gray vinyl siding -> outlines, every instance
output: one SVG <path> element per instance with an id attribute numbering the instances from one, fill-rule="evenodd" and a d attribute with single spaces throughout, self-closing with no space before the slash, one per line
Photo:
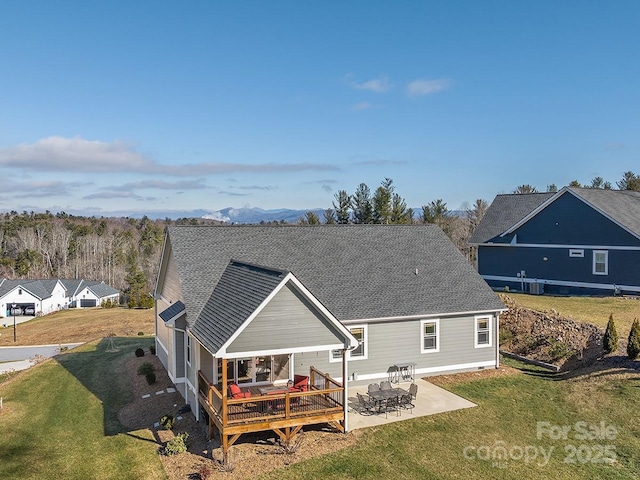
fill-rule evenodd
<path id="1" fill-rule="evenodd" d="M 177 269 L 174 257 L 172 253 L 171 246 L 167 238 L 167 243 L 165 251 L 163 252 L 164 258 L 164 265 L 162 266 L 165 270 L 164 276 L 161 275 L 158 277 L 163 279 L 161 285 L 159 285 L 159 290 L 162 297 L 173 302 L 180 300 L 180 301 L 184 301 Z"/>
<path id="2" fill-rule="evenodd" d="M 271 300 L 246 328 L 231 344 L 226 350 L 231 353 L 248 352 L 281 349 L 292 349 L 313 346 L 334 345 L 342 342 L 341 336 L 335 327 L 317 311 L 318 310 L 290 285 L 285 285 Z"/>
<path id="3" fill-rule="evenodd" d="M 439 323 L 440 332 L 439 337 L 440 346 L 439 352 L 429 353 L 421 353 L 422 332 L 420 320 L 400 321 L 368 324 L 368 333 L 367 338 L 368 346 L 367 359 L 349 361 L 348 370 L 350 375 L 354 373 L 359 375 L 386 374 L 390 367 L 397 363 L 416 362 L 416 370 L 437 367 L 443 367 L 480 362 L 495 361 L 495 315 L 491 321 L 492 347 L 475 348 L 475 316 L 464 317 L 441 317 Z M 342 362 L 329 362 L 329 352 L 296 354 L 294 361 L 295 373 L 307 372 L 311 365 L 336 377 L 342 375 Z"/>
<path id="4" fill-rule="evenodd" d="M 185 376 L 185 349 L 184 332 L 176 330 L 175 333 L 175 346 L 174 344 L 175 352 L 176 371 L 175 375 L 177 379 Z"/>

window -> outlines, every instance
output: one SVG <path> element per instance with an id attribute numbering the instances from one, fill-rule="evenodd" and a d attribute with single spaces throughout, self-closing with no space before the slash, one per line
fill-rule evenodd
<path id="1" fill-rule="evenodd" d="M 569 249 L 569 257 L 576 258 L 583 258 L 584 256 L 584 250 L 582 249 Z"/>
<path id="2" fill-rule="evenodd" d="M 355 349 L 348 351 L 346 356 L 347 360 L 359 360 L 366 359 L 368 354 L 367 343 L 367 325 L 349 326 L 348 328 L 351 333 L 358 341 L 358 345 Z M 334 350 L 330 352 L 330 361 L 333 362 L 340 361 L 342 357 L 341 354 L 341 350 Z"/>
<path id="3" fill-rule="evenodd" d="M 439 348 L 440 344 L 439 339 L 439 319 L 432 320 L 421 320 L 421 353 L 426 353 L 439 352 Z"/>
<path id="4" fill-rule="evenodd" d="M 491 316 L 482 316 L 480 317 L 475 317 L 475 348 L 490 347 L 491 345 Z"/>
<path id="5" fill-rule="evenodd" d="M 186 353 L 186 361 L 188 365 L 191 365 L 191 337 L 187 334 Z"/>
<path id="6" fill-rule="evenodd" d="M 608 251 L 600 250 L 593 250 L 593 275 L 608 275 Z"/>
<path id="7" fill-rule="evenodd" d="M 19 289 L 18 292 L 19 295 L 22 295 L 22 289 Z"/>

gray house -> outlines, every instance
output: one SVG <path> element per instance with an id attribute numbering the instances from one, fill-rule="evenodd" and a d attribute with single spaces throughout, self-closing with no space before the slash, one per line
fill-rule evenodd
<path id="1" fill-rule="evenodd" d="M 229 406 L 221 407 L 227 396 L 227 387 L 231 382 L 255 393 L 308 376 L 310 389 L 353 383 L 388 379 L 397 365 L 409 365 L 411 375 L 428 375 L 498 367 L 498 315 L 505 307 L 439 228 L 433 225 L 335 225 L 331 226 L 174 226 L 167 229 L 156 290 L 156 351 L 170 377 L 196 414 L 220 417 L 220 425 L 229 426 L 219 413 L 230 414 Z"/>
<path id="2" fill-rule="evenodd" d="M 477 247 L 477 269 L 485 280 L 496 289 L 508 288 L 538 294 L 544 293 L 561 294 L 638 294 L 640 287 L 640 192 L 566 187 L 554 193 L 514 194 L 498 195 L 495 199 L 470 240 L 470 244 Z"/>

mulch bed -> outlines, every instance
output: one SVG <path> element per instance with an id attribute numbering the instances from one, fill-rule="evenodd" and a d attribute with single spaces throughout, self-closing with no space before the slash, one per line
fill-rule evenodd
<path id="1" fill-rule="evenodd" d="M 337 433 L 325 425 L 305 427 L 294 441 L 294 452 L 287 453 L 277 440 L 277 435 L 271 431 L 243 435 L 230 449 L 230 463 L 233 468 L 232 472 L 224 471 L 221 464 L 222 456 L 218 435 L 211 442 L 207 438 L 208 428 L 206 424 L 197 423 L 192 413 L 179 413 L 184 406 L 184 400 L 178 392 L 167 393 L 167 388 L 175 388 L 157 357 L 151 354 L 143 357 L 134 357 L 127 361 L 126 368 L 130 375 L 135 400 L 121 410 L 118 416 L 121 423 L 130 430 L 145 430 L 150 431 L 158 445 L 158 453 L 162 453 L 164 444 L 177 434 L 185 432 L 189 433 L 187 453 L 170 456 L 161 455 L 161 460 L 168 476 L 172 480 L 198 479 L 200 469 L 205 465 L 212 473 L 209 478 L 234 480 L 255 478 L 257 472 L 263 473 L 355 445 L 363 431 L 355 431 L 344 434 Z M 144 375 L 137 375 L 137 369 L 145 362 L 150 362 L 155 368 L 157 383 L 149 386 Z M 166 430 L 161 426 L 154 426 L 166 413 L 182 420 L 177 420 L 172 430 Z M 148 394 L 149 398 L 141 398 Z"/>

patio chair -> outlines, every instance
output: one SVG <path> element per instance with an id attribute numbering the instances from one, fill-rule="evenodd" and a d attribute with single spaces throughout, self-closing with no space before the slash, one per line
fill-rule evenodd
<path id="1" fill-rule="evenodd" d="M 395 411 L 398 416 L 400 413 L 400 407 L 399 400 L 397 396 L 392 396 L 388 398 L 387 399 L 385 403 L 385 418 L 387 418 L 387 414 L 392 411 Z"/>
<path id="2" fill-rule="evenodd" d="M 414 399 L 418 397 L 417 396 L 418 386 L 414 383 L 412 383 L 409 388 L 409 392 Z"/>
<path id="3" fill-rule="evenodd" d="M 380 384 L 380 390 L 391 390 L 392 388 L 391 382 L 387 381 L 382 381 Z"/>
<path id="4" fill-rule="evenodd" d="M 404 394 L 400 396 L 399 403 L 399 407 L 405 409 L 410 409 L 410 410 L 412 414 L 412 409 L 414 408 L 414 404 L 412 402 L 413 398 L 411 394 L 409 392 L 408 394 Z"/>
<path id="5" fill-rule="evenodd" d="M 358 403 L 359 401 L 360 412 L 358 413 L 371 415 L 375 413 L 374 411 L 377 407 L 375 402 L 368 400 L 361 394 L 357 392 Z"/>
<path id="6" fill-rule="evenodd" d="M 240 387 L 236 384 L 232 382 L 229 386 L 229 390 L 230 394 L 233 399 L 249 398 L 251 397 L 251 393 L 249 391 L 243 392 Z"/>
<path id="7" fill-rule="evenodd" d="M 373 383 L 368 385 L 368 393 L 376 392 L 380 390 L 380 387 L 378 383 Z"/>

